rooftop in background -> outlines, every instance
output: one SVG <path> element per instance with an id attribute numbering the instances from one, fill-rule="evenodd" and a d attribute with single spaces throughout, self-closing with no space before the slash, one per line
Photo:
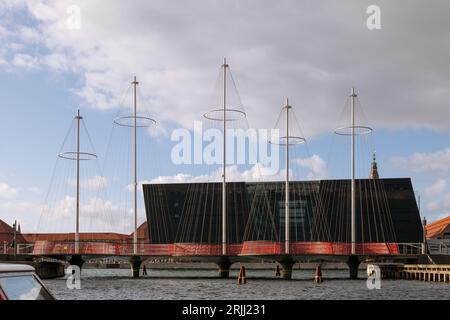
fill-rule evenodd
<path id="1" fill-rule="evenodd" d="M 92 232 L 84 232 L 80 234 L 80 241 L 99 241 L 122 242 L 132 242 L 134 233 L 129 234 L 115 233 L 110 233 L 106 232 L 102 233 Z M 23 236 L 24 242 L 47 241 L 73 241 L 76 235 L 72 232 L 68 232 L 64 233 L 62 232 L 60 233 L 30 233 L 22 234 Z M 148 231 L 147 222 L 143 222 L 138 228 L 138 241 L 148 243 L 149 238 Z"/>
<path id="2" fill-rule="evenodd" d="M 447 217 L 442 219 L 426 225 L 426 238 L 429 239 L 435 238 L 436 239 L 450 239 L 450 216 Z"/>
<path id="3" fill-rule="evenodd" d="M 0 219 L 0 242 L 10 242 L 13 240 L 14 236 L 14 231 L 13 227 L 9 225 Z M 17 238 L 18 242 L 25 242 L 25 240 L 21 234 L 20 233 L 20 229 L 17 234 Z"/>
<path id="4" fill-rule="evenodd" d="M 49 233 L 23 234 L 24 238 L 25 238 L 26 242 L 45 241 L 73 241 L 75 237 L 74 232 L 70 233 Z M 96 241 L 100 240 L 105 241 L 121 241 L 126 242 L 130 240 L 129 235 L 116 233 L 80 233 L 80 241 Z"/>

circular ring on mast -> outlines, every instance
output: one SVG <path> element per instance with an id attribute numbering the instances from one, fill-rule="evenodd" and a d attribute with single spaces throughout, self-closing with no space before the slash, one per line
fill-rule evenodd
<path id="1" fill-rule="evenodd" d="M 215 121 L 224 121 L 224 111 L 225 113 L 226 121 L 237 121 L 245 118 L 246 117 L 246 113 L 244 111 L 236 109 L 225 109 L 225 111 L 222 107 L 222 109 L 215 109 L 207 112 L 202 115 L 207 119 Z"/>
<path id="2" fill-rule="evenodd" d="M 69 152 L 63 152 L 59 154 L 58 153 L 58 157 L 69 160 L 77 160 L 77 152 L 75 151 L 71 151 Z M 96 154 L 85 152 L 79 152 L 79 159 L 80 161 L 93 160 L 98 158 Z"/>
<path id="3" fill-rule="evenodd" d="M 364 126 L 347 126 L 345 127 L 341 127 L 335 130 L 334 133 L 340 135 L 347 136 L 351 136 L 353 133 L 353 128 L 354 130 L 354 134 L 357 135 L 364 135 L 369 134 L 374 130 L 370 127 Z"/>
<path id="4" fill-rule="evenodd" d="M 297 136 L 293 136 L 285 137 L 287 136 L 282 136 L 277 139 L 279 140 L 270 140 L 269 142 L 270 144 L 279 145 L 290 145 L 288 146 L 294 145 L 298 145 L 302 144 L 306 142 L 306 139 L 302 137 Z"/>
<path id="5" fill-rule="evenodd" d="M 114 123 L 120 126 L 129 127 L 134 127 L 134 119 L 136 119 L 136 127 L 150 127 L 157 124 L 156 120 L 153 119 L 148 117 L 142 116 L 136 116 L 130 115 L 128 116 L 124 116 L 114 119 Z"/>

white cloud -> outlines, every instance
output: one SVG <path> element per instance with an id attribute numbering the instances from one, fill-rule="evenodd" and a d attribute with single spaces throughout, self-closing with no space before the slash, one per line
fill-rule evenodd
<path id="1" fill-rule="evenodd" d="M 25 42 L 29 42 L 34 43 L 38 42 L 42 40 L 42 36 L 38 30 L 37 29 L 25 26 L 19 26 L 18 30 L 18 34 L 19 38 Z"/>
<path id="2" fill-rule="evenodd" d="M 4 27 L 0 25 L 0 38 L 4 38 L 8 36 L 9 36 L 10 32 Z"/>
<path id="3" fill-rule="evenodd" d="M 18 51 L 23 49 L 24 48 L 24 44 L 15 42 L 11 42 L 6 45 L 6 47 L 11 51 Z"/>
<path id="4" fill-rule="evenodd" d="M 28 190 L 29 191 L 35 194 L 39 194 L 41 191 L 39 187 L 32 187 L 28 188 Z"/>
<path id="5" fill-rule="evenodd" d="M 427 204 L 427 208 L 431 213 L 434 219 L 439 219 L 450 215 L 450 193 L 446 193 L 440 200 L 435 201 L 435 200 L 431 201 Z"/>
<path id="6" fill-rule="evenodd" d="M 406 157 L 402 157 L 398 156 L 391 159 L 393 166 L 397 168 L 408 170 L 415 172 L 426 173 L 445 173 L 450 172 L 450 147 L 433 153 L 414 153 L 413 155 Z"/>
<path id="7" fill-rule="evenodd" d="M 446 182 L 450 180 L 449 174 L 450 172 L 450 148 L 428 153 L 415 153 L 409 156 L 398 156 L 390 158 L 390 162 L 393 168 L 403 171 L 415 173 L 415 181 L 426 181 L 427 185 L 424 186 L 422 190 L 418 190 L 423 195 L 426 211 L 422 212 L 431 222 L 444 217 L 450 215 L 450 193 L 449 184 Z"/>
<path id="8" fill-rule="evenodd" d="M 241 172 L 236 165 L 231 166 L 227 166 L 227 181 L 231 182 L 246 181 L 276 180 L 280 179 L 280 175 L 268 175 L 271 171 L 260 164 L 256 164 L 249 169 Z M 195 176 L 190 174 L 179 173 L 172 176 L 160 176 L 149 181 L 145 181 L 144 183 L 156 184 L 173 183 L 189 183 L 212 182 L 218 182 L 222 181 L 222 169 L 220 168 L 208 175 L 204 174 Z"/>
<path id="9" fill-rule="evenodd" d="M 7 214 L 7 213 L 11 215 L 16 214 L 37 214 L 41 211 L 42 207 L 42 205 L 31 202 L 23 201 L 5 201 L 7 202 L 2 202 L 0 205 L 0 209 L 2 213 Z"/>
<path id="10" fill-rule="evenodd" d="M 14 66 L 24 68 L 34 68 L 38 66 L 38 58 L 32 56 L 27 54 L 19 53 L 15 54 L 12 63 Z"/>
<path id="11" fill-rule="evenodd" d="M 40 204 L 27 201 L 2 201 L 0 204 L 0 219 L 11 225 L 13 221 L 17 220 L 21 227 L 22 232 L 32 232 L 36 227 L 37 219 L 42 209 L 42 205 Z"/>
<path id="12" fill-rule="evenodd" d="M 440 195 L 445 189 L 447 185 L 447 183 L 445 179 L 439 178 L 434 183 L 429 186 L 425 188 L 424 192 L 425 196 L 430 197 L 434 197 Z"/>
<path id="13" fill-rule="evenodd" d="M 95 177 L 80 180 L 80 187 L 85 189 L 92 190 L 98 190 L 106 188 L 108 185 L 108 180 L 106 177 L 100 176 L 93 176 Z M 76 186 L 76 180 L 72 178 L 68 180 L 68 183 L 73 186 Z"/>
<path id="14" fill-rule="evenodd" d="M 43 62 L 51 68 L 57 70 L 62 71 L 66 71 L 70 69 L 70 62 L 64 54 L 56 53 L 52 54 L 50 54 L 44 57 Z"/>
<path id="15" fill-rule="evenodd" d="M 32 49 L 15 58 L 15 65 L 30 67 L 39 63 L 49 65 L 53 70 L 72 71 L 80 75 L 82 85 L 73 89 L 87 105 L 103 109 L 117 107 L 132 76 L 136 73 L 141 83 L 145 104 L 151 107 L 161 125 L 170 123 L 188 127 L 206 111 L 221 57 L 228 56 L 249 118 L 255 127 L 270 127 L 286 96 L 290 97 L 293 105 L 299 109 L 299 118 L 308 118 L 302 125 L 307 138 L 319 133 L 330 132 L 335 125 L 342 105 L 348 93 L 348 88 L 355 83 L 368 116 L 376 127 L 394 127 L 403 126 L 424 127 L 448 131 L 450 127 L 450 94 L 447 89 L 450 85 L 448 58 L 450 47 L 445 30 L 449 30 L 449 21 L 445 13 L 450 10 L 448 2 L 441 2 L 432 7 L 423 7 L 421 1 L 395 2 L 386 3 L 383 8 L 390 16 L 389 27 L 369 34 L 365 25 L 365 4 L 358 2 L 339 3 L 332 1 L 300 3 L 296 1 L 207 1 L 134 1 L 132 6 L 124 2 L 84 0 L 76 1 L 81 10 L 81 30 L 67 29 L 68 7 L 74 3 L 69 0 L 26 1 L 28 14 L 35 19 L 33 28 L 0 22 L 3 30 L 14 29 Z M 15 6 L 12 0 L 2 5 L 10 11 L 25 9 L 23 0 Z M 122 16 L 125 11 L 130 23 L 126 23 Z"/>
<path id="16" fill-rule="evenodd" d="M 272 168 L 270 168 L 258 163 L 246 170 L 240 171 L 237 165 L 227 166 L 227 181 L 234 182 L 246 181 L 246 182 L 269 181 L 280 181 L 285 179 L 285 170 L 283 169 L 274 174 Z M 220 168 L 208 175 L 204 174 L 195 176 L 190 174 L 179 173 L 172 176 L 160 176 L 150 181 L 143 181 L 143 183 L 157 184 L 170 183 L 185 183 L 208 182 L 218 182 L 222 181 L 222 169 Z M 296 162 L 310 170 L 306 175 L 306 180 L 316 180 L 328 178 L 328 171 L 325 161 L 315 154 L 312 157 L 303 159 L 297 159 Z M 290 172 L 290 179 L 302 179 L 294 175 L 293 169 Z M 130 191 L 132 186 L 127 186 Z"/>
<path id="17" fill-rule="evenodd" d="M 129 215 L 129 211 L 124 205 L 116 204 L 111 201 L 97 197 L 91 197 L 83 201 L 80 201 L 80 230 L 83 232 L 90 231 L 94 231 L 98 232 L 105 231 L 109 232 L 123 230 L 123 221 L 127 218 L 133 218 Z M 47 205 L 43 207 L 37 228 L 41 232 L 65 232 L 73 230 L 75 220 L 74 220 L 76 209 L 76 198 L 72 196 L 66 195 L 61 199 L 52 204 Z M 129 222 L 124 225 L 129 226 Z"/>
<path id="18" fill-rule="evenodd" d="M 0 198 L 4 198 L 8 199 L 16 197 L 18 193 L 18 189 L 13 187 L 8 184 L 4 182 L 0 182 Z"/>
<path id="19" fill-rule="evenodd" d="M 306 168 L 310 170 L 306 177 L 307 180 L 317 180 L 326 179 L 329 177 L 329 173 L 326 162 L 319 156 L 315 154 L 309 158 L 305 158 L 299 159 L 297 161 L 301 166 Z"/>
<path id="20" fill-rule="evenodd" d="M 0 218 L 9 224 L 12 221 L 16 220 L 21 224 L 22 230 L 32 231 L 36 226 L 37 220 L 41 212 L 43 207 L 41 203 L 28 200 L 24 200 L 29 196 L 39 194 L 41 190 L 37 187 L 13 187 L 7 183 L 3 182 L 0 182 L 0 199 L 3 199 L 0 202 Z"/>
<path id="21" fill-rule="evenodd" d="M 144 184 L 148 183 L 153 184 L 174 183 L 183 183 L 202 182 L 206 182 L 210 179 L 208 175 L 202 175 L 196 176 L 189 174 L 177 173 L 179 174 L 177 174 L 173 176 L 159 176 L 155 178 L 150 181 L 143 181 Z"/>

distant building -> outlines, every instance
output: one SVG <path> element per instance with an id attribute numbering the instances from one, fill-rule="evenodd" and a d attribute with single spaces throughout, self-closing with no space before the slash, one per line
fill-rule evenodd
<path id="1" fill-rule="evenodd" d="M 115 233 L 79 233 L 80 241 L 85 242 L 103 242 L 122 243 L 126 243 L 130 241 L 130 236 L 125 234 Z M 73 242 L 75 238 L 75 234 L 73 233 L 35 233 L 23 234 L 24 237 L 27 243 L 32 243 L 38 241 L 43 241 L 66 242 Z"/>
<path id="2" fill-rule="evenodd" d="M 450 239 L 450 216 L 447 217 L 429 224 L 425 226 L 426 234 L 426 238 L 429 239 Z"/>
<path id="3" fill-rule="evenodd" d="M 180 183 L 178 184 L 143 184 L 145 204 L 150 233 L 150 243 L 221 243 L 221 183 Z M 371 179 L 356 179 L 356 216 L 357 242 L 420 243 L 423 239 L 423 229 L 410 178 L 379 179 L 375 159 L 373 160 Z M 292 241 L 321 241 L 348 242 L 350 235 L 350 180 L 323 180 L 319 181 L 290 181 L 290 232 Z M 227 186 L 227 204 L 228 243 L 237 243 L 249 240 L 272 240 L 277 237 L 280 242 L 284 241 L 285 208 L 284 201 L 284 182 L 229 182 Z"/>
<path id="4" fill-rule="evenodd" d="M 7 244 L 13 243 L 12 242 L 14 238 L 14 228 L 6 223 L 4 221 L 0 220 L 0 246 L 2 246 L 6 243 Z M 20 232 L 20 224 L 16 235 L 17 241 L 18 243 L 22 242 L 26 242 L 23 236 Z"/>
<path id="5" fill-rule="evenodd" d="M 147 221 L 145 221 L 138 227 L 137 232 L 138 243 L 149 243 L 149 238 L 150 240 L 149 234 L 148 225 Z M 131 239 L 135 238 L 134 237 L 134 232 L 131 234 L 130 235 Z"/>
<path id="6" fill-rule="evenodd" d="M 86 233 L 82 232 L 84 233 L 80 233 L 80 241 L 85 242 L 99 242 L 122 243 L 132 243 L 133 241 L 134 232 L 130 234 L 112 233 Z M 33 243 L 36 241 L 44 241 L 67 242 L 73 242 L 75 238 L 75 234 L 73 232 L 69 233 L 27 233 L 23 234 L 23 241 L 29 243 Z M 147 222 L 143 222 L 138 228 L 137 235 L 138 233 L 138 243 L 148 243 L 149 239 L 148 231 Z"/>
<path id="7" fill-rule="evenodd" d="M 373 160 L 371 164 L 371 169 L 369 177 L 371 179 L 379 179 L 379 177 L 377 165 L 376 159 L 376 155 L 374 152 L 373 156 Z"/>

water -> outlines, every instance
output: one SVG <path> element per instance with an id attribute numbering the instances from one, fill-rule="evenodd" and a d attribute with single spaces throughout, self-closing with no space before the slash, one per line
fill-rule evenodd
<path id="1" fill-rule="evenodd" d="M 403 280 L 382 280 L 380 290 L 367 290 L 365 279 L 347 280 L 348 270 L 323 270 L 324 280 L 323 284 L 314 284 L 312 280 L 314 270 L 294 270 L 292 282 L 274 278 L 274 270 L 247 270 L 248 283 L 244 285 L 237 285 L 237 278 L 238 270 L 231 270 L 229 279 L 217 279 L 217 270 L 148 270 L 149 276 L 137 279 L 131 279 L 129 269 L 83 269 L 80 290 L 71 290 L 67 288 L 65 279 L 43 280 L 58 299 L 85 299 L 89 300 L 102 299 L 119 299 L 123 300 L 132 299 L 172 300 L 185 299 L 244 299 L 255 300 L 272 299 L 276 300 L 299 299 L 390 299 L 417 299 L 450 300 L 450 284 Z M 364 272 L 360 270 L 360 277 L 364 276 Z"/>

